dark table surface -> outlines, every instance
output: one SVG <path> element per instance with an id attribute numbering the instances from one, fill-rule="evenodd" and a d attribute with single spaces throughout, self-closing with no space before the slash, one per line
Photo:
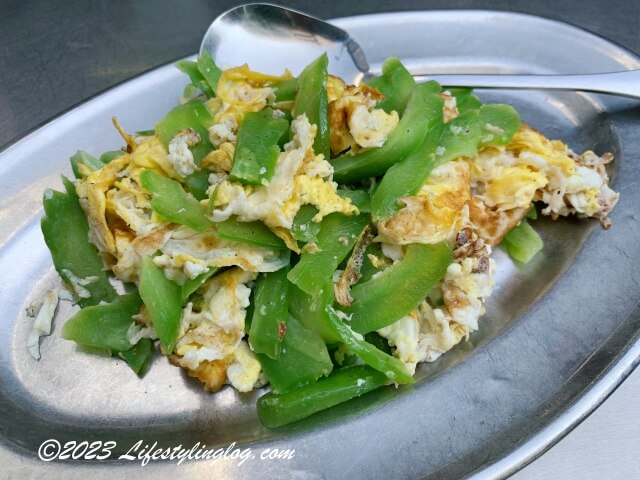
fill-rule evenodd
<path id="1" fill-rule="evenodd" d="M 149 69 L 196 52 L 206 28 L 218 14 L 242 2 L 230 0 L 186 0 L 182 1 L 152 0 L 59 0 L 6 0 L 0 3 L 0 146 L 10 143 L 35 127 L 94 94 Z M 524 12 L 562 20 L 585 28 L 608 38 L 636 52 L 640 52 L 640 2 L 632 0 L 591 0 L 573 1 L 551 0 L 522 1 L 512 0 L 479 1 L 467 0 L 397 0 L 393 1 L 371 0 L 358 2 L 297 0 L 279 3 L 325 18 L 386 11 L 445 9 L 488 9 Z"/>

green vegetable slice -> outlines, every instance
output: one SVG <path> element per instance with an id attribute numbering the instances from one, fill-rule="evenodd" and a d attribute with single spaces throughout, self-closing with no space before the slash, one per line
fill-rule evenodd
<path id="1" fill-rule="evenodd" d="M 376 106 L 389 113 L 395 111 L 402 115 L 415 85 L 415 81 L 410 73 L 402 64 L 398 58 L 394 57 L 389 57 L 384 62 L 382 66 L 382 76 L 370 80 L 368 84 L 382 92 L 386 98 Z"/>
<path id="2" fill-rule="evenodd" d="M 223 239 L 245 243 L 278 250 L 286 250 L 287 248 L 283 240 L 274 233 L 263 223 L 259 221 L 247 222 L 240 222 L 233 218 L 216 223 L 216 231 L 218 236 Z"/>
<path id="3" fill-rule="evenodd" d="M 151 205 L 154 211 L 166 220 L 186 226 L 196 231 L 201 232 L 211 228 L 213 224 L 205 215 L 205 209 L 197 200 L 187 193 L 179 182 L 160 175 L 150 170 L 145 170 L 140 175 L 141 184 L 147 190 L 152 193 Z"/>
<path id="4" fill-rule="evenodd" d="M 295 100 L 296 95 L 298 90 L 298 78 L 290 78 L 292 79 L 283 80 L 278 82 L 273 85 L 275 92 L 275 99 L 276 103 L 279 102 L 291 101 Z"/>
<path id="5" fill-rule="evenodd" d="M 273 176 L 280 149 L 278 143 L 281 137 L 288 131 L 289 125 L 288 121 L 283 118 L 273 117 L 273 110 L 267 108 L 259 112 L 251 112 L 246 114 L 239 129 L 234 154 L 232 169 L 230 173 L 230 179 L 244 184 L 261 185 L 269 181 Z"/>
<path id="6" fill-rule="evenodd" d="M 272 359 L 265 355 L 259 354 L 258 357 L 266 377 L 271 384 L 273 391 L 279 393 L 291 390 L 316 381 L 319 377 L 328 375 L 333 366 L 325 344 L 318 334 L 306 328 L 297 320 L 293 317 L 289 317 L 286 330 L 282 342 L 281 351 L 277 360 Z"/>
<path id="7" fill-rule="evenodd" d="M 184 283 L 181 288 L 182 292 L 182 297 L 183 303 L 208 280 L 212 276 L 216 273 L 218 269 L 214 267 L 209 267 L 206 271 L 199 275 L 195 278 L 191 279 L 187 279 Z"/>
<path id="8" fill-rule="evenodd" d="M 288 275 L 289 281 L 311 296 L 317 296 L 327 280 L 331 278 L 334 271 L 351 250 L 360 234 L 369 221 L 368 215 L 361 215 L 349 217 L 339 213 L 334 213 L 324 218 L 321 223 L 321 228 L 317 236 L 317 251 L 303 251 L 298 263 L 291 269 Z"/>
<path id="9" fill-rule="evenodd" d="M 405 366 L 399 359 L 380 350 L 373 345 L 369 343 L 359 334 L 355 332 L 341 321 L 336 312 L 332 307 L 327 307 L 327 312 L 333 328 L 343 343 L 366 363 L 373 368 L 384 374 L 395 383 L 402 384 L 415 383 L 413 376 L 407 370 Z"/>
<path id="10" fill-rule="evenodd" d="M 139 288 L 142 299 L 148 312 L 157 335 L 167 353 L 171 353 L 174 349 L 182 311 L 182 289 L 178 284 L 166 278 L 162 270 L 154 264 L 151 257 L 143 257 Z"/>
<path id="11" fill-rule="evenodd" d="M 523 264 L 530 262 L 537 253 L 543 249 L 544 245 L 543 241 L 536 231 L 531 226 L 525 218 L 519 224 L 510 231 L 505 237 L 502 244 L 505 247 L 511 258 Z"/>
<path id="12" fill-rule="evenodd" d="M 178 106 L 171 110 L 165 118 L 156 124 L 156 133 L 167 147 L 171 141 L 177 134 L 186 129 L 192 129 L 198 133 L 200 140 L 196 145 L 190 148 L 194 158 L 194 162 L 198 165 L 204 156 L 214 149 L 209 139 L 208 130 L 213 124 L 213 118 L 205 104 L 197 101 L 192 101 L 186 104 Z"/>
<path id="13" fill-rule="evenodd" d="M 133 322 L 133 315 L 138 314 L 142 304 L 140 297 L 136 291 L 115 298 L 111 303 L 98 305 L 88 306 L 82 309 L 64 324 L 61 335 L 64 339 L 71 340 L 82 345 L 117 352 L 123 352 L 129 350 L 132 346 L 126 335 Z"/>
<path id="14" fill-rule="evenodd" d="M 280 356 L 283 339 L 287 331 L 288 309 L 288 287 L 287 274 L 289 270 L 288 266 L 275 272 L 261 274 L 258 279 L 254 288 L 253 311 L 251 326 L 249 333 L 249 344 L 254 352 L 263 354 L 272 359 L 276 360 Z"/>
<path id="15" fill-rule="evenodd" d="M 409 99 L 403 115 L 398 125 L 389 134 L 386 142 L 382 147 L 368 149 L 356 154 L 347 153 L 333 160 L 334 172 L 334 180 L 342 184 L 347 184 L 383 174 L 386 170 L 396 163 L 404 159 L 420 146 L 426 134 L 437 122 L 441 121 L 443 102 L 439 95 L 440 87 L 436 82 L 430 81 L 415 86 Z"/>
<path id="16" fill-rule="evenodd" d="M 306 243 L 313 242 L 317 242 L 317 236 L 320 230 L 320 222 L 313 222 L 313 219 L 318 212 L 318 209 L 312 205 L 303 205 L 295 216 L 292 224 L 291 233 L 295 240 Z"/>
<path id="17" fill-rule="evenodd" d="M 328 101 L 327 86 L 328 74 L 327 70 L 328 66 L 328 55 L 324 53 L 304 69 L 298 78 L 298 89 L 295 99 L 292 115 L 294 119 L 305 113 L 310 123 L 317 126 L 317 130 L 313 147 L 315 154 L 323 154 L 325 159 L 330 159 L 330 139 L 328 113 Z"/>
<path id="18" fill-rule="evenodd" d="M 326 378 L 292 391 L 280 394 L 274 393 L 268 393 L 257 400 L 257 411 L 262 423 L 269 428 L 276 428 L 305 418 L 313 414 L 367 393 L 388 383 L 388 379 L 385 375 L 366 365 L 359 365 L 341 369 L 333 373 Z"/>
<path id="19" fill-rule="evenodd" d="M 397 201 L 403 197 L 417 194 L 435 167 L 460 157 L 474 157 L 480 147 L 503 145 L 508 143 L 520 124 L 519 116 L 514 109 L 506 105 L 489 104 L 481 106 L 479 110 L 468 110 L 446 124 L 439 122 L 428 132 L 419 148 L 400 163 L 393 165 L 386 173 L 372 198 L 373 219 L 377 222 L 394 214 L 401 208 Z"/>
<path id="20" fill-rule="evenodd" d="M 121 150 L 117 150 L 113 151 L 108 151 L 104 153 L 100 156 L 99 161 L 105 164 L 110 162 L 115 159 L 120 157 L 125 154 L 125 152 Z"/>
<path id="21" fill-rule="evenodd" d="M 136 373 L 140 375 L 144 374 L 153 356 L 153 342 L 148 338 L 142 338 L 132 347 L 128 350 L 118 353 L 120 358 L 124 359 L 131 369 Z"/>
<path id="22" fill-rule="evenodd" d="M 78 304 L 83 307 L 113 300 L 117 295 L 110 283 L 102 261 L 95 246 L 88 241 L 89 235 L 89 227 L 87 219 L 81 207 L 73 183 L 63 177 L 66 193 L 58 192 L 49 189 L 45 191 L 43 201 L 45 214 L 41 221 L 41 227 L 45 242 L 51 253 L 54 265 L 58 273 L 68 286 L 73 287 L 79 280 L 83 282 L 82 289 L 73 289 Z M 78 294 L 87 292 L 89 296 Z"/>
<path id="23" fill-rule="evenodd" d="M 216 92 L 219 79 L 222 74 L 222 71 L 215 63 L 209 52 L 205 50 L 199 56 L 196 63 L 197 69 L 208 86 L 212 93 L 212 95 L 207 95 L 210 97 L 214 96 Z"/>
<path id="24" fill-rule="evenodd" d="M 351 289 L 351 295 L 354 300 L 352 305 L 350 326 L 355 331 L 362 334 L 385 327 L 407 315 L 419 305 L 445 274 L 453 259 L 452 251 L 447 242 L 435 244 L 414 244 L 408 245 L 403 259 L 384 270 L 377 276 L 366 282 L 357 284 Z"/>
<path id="25" fill-rule="evenodd" d="M 78 150 L 71 158 L 70 156 L 70 161 L 75 178 L 79 179 L 84 177 L 83 176 L 80 171 L 80 163 L 86 167 L 91 171 L 99 170 L 106 165 L 104 163 L 93 156 L 84 151 Z"/>

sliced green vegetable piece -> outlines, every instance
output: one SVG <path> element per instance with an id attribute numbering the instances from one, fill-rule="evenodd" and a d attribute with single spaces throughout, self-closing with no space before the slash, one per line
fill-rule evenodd
<path id="1" fill-rule="evenodd" d="M 181 286 L 165 277 L 163 270 L 156 266 L 151 257 L 143 257 L 141 270 L 139 290 L 161 344 L 168 354 L 173 351 L 175 344 L 182 312 L 182 291 Z"/>
<path id="2" fill-rule="evenodd" d="M 378 388 L 388 383 L 386 376 L 368 366 L 360 365 L 339 369 L 326 378 L 293 391 L 281 394 L 268 393 L 257 400 L 257 411 L 262 423 L 269 428 L 276 428 L 300 420 L 320 411 L 344 402 Z"/>
<path id="3" fill-rule="evenodd" d="M 192 279 L 187 279 L 184 283 L 181 288 L 182 292 L 182 297 L 183 303 L 197 290 L 212 276 L 216 273 L 218 269 L 214 267 L 209 267 L 205 272 Z"/>
<path id="4" fill-rule="evenodd" d="M 194 162 L 198 165 L 203 157 L 211 151 L 213 147 L 209 139 L 208 128 L 212 126 L 214 122 L 211 114 L 205 104 L 197 101 L 191 101 L 189 103 L 175 107 L 165 118 L 156 124 L 156 133 L 167 147 L 171 141 L 179 132 L 190 128 L 196 131 L 200 137 L 200 141 L 194 146 L 190 148 L 194 158 Z"/>
<path id="5" fill-rule="evenodd" d="M 283 80 L 273 85 L 275 92 L 275 102 L 279 102 L 292 101 L 295 99 L 298 89 L 298 78 L 290 78 L 292 79 Z"/>
<path id="6" fill-rule="evenodd" d="M 80 205 L 73 183 L 63 177 L 66 193 L 54 191 L 49 189 L 45 191 L 43 201 L 45 214 L 41 221 L 41 227 L 45 241 L 51 253 L 54 265 L 58 273 L 65 282 L 74 291 L 77 302 L 81 307 L 96 305 L 102 301 L 108 302 L 114 299 L 117 295 L 110 283 L 102 261 L 95 246 L 88 241 L 89 235 L 89 228 L 87 219 Z"/>
<path id="7" fill-rule="evenodd" d="M 303 205 L 295 216 L 292 224 L 291 233 L 295 240 L 306 243 L 313 242 L 317 242 L 317 235 L 320 230 L 320 222 L 313 222 L 313 217 L 318 213 L 318 209 L 312 205 Z"/>
<path id="8" fill-rule="evenodd" d="M 356 284 L 351 290 L 351 294 L 354 300 L 352 305 L 350 326 L 355 331 L 362 334 L 385 327 L 405 316 L 415 309 L 431 290 L 435 287 L 446 272 L 453 259 L 452 251 L 446 241 L 436 244 L 414 244 L 408 245 L 403 259 L 384 270 L 377 276 L 364 283 Z"/>
<path id="9" fill-rule="evenodd" d="M 438 94 L 440 88 L 436 81 L 415 85 L 399 124 L 389 134 L 386 142 L 382 147 L 368 149 L 354 155 L 349 152 L 331 161 L 334 167 L 334 180 L 341 184 L 347 184 L 382 174 L 394 164 L 401 161 L 418 148 L 431 128 L 442 119 L 442 113 L 443 101 Z"/>
<path id="10" fill-rule="evenodd" d="M 315 154 L 323 154 L 325 159 L 330 159 L 330 139 L 328 113 L 328 101 L 327 86 L 328 74 L 327 70 L 328 66 L 328 55 L 324 53 L 304 69 L 298 78 L 298 89 L 295 99 L 292 115 L 294 119 L 305 113 L 310 123 L 317 125 L 317 130 L 313 147 Z"/>
<path id="11" fill-rule="evenodd" d="M 364 335 L 364 339 L 369 343 L 376 347 L 378 349 L 390 355 L 392 354 L 392 349 L 387 340 L 387 339 L 378 334 L 378 333 L 374 331 L 368 333 Z"/>
<path id="12" fill-rule="evenodd" d="M 382 66 L 382 76 L 370 80 L 368 84 L 382 92 L 386 98 L 378 104 L 378 108 L 381 108 L 388 113 L 395 110 L 401 116 L 411 95 L 412 90 L 415 85 L 415 81 L 410 73 L 402 64 L 398 58 L 394 57 L 389 57 L 384 62 Z"/>
<path id="13" fill-rule="evenodd" d="M 105 164 L 110 162 L 115 159 L 120 157 L 125 154 L 125 152 L 121 150 L 116 150 L 114 151 L 108 151 L 102 154 L 99 159 L 100 161 L 101 162 Z"/>
<path id="14" fill-rule="evenodd" d="M 470 97 L 465 101 L 463 105 L 459 110 L 460 113 L 464 113 L 464 111 L 472 110 L 476 110 L 480 108 L 482 105 L 482 103 L 476 95 L 470 95 Z"/>
<path id="15" fill-rule="evenodd" d="M 498 104 L 487 104 L 481 106 L 479 110 L 479 120 L 482 137 L 479 144 L 479 147 L 502 145 L 507 145 L 519 127 L 521 123 L 519 115 L 515 109 L 510 105 Z"/>
<path id="16" fill-rule="evenodd" d="M 188 75 L 193 85 L 201 91 L 208 97 L 210 98 L 214 96 L 214 91 L 198 68 L 198 63 L 196 62 L 185 60 L 181 60 L 175 64 L 178 69 L 187 75 Z"/>
<path id="17" fill-rule="evenodd" d="M 283 240 L 274 233 L 263 223 L 259 221 L 247 222 L 238 222 L 235 218 L 231 218 L 222 222 L 215 223 L 217 235 L 221 238 L 228 240 L 244 243 L 280 250 L 286 250 L 287 248 Z"/>
<path id="18" fill-rule="evenodd" d="M 330 278 L 325 280 L 324 284 L 317 296 L 313 297 L 307 294 L 293 284 L 289 285 L 289 310 L 293 317 L 299 320 L 305 327 L 318 333 L 326 343 L 337 343 L 339 338 L 332 326 L 325 307 L 333 305 L 334 299 L 333 280 Z"/>
<path id="19" fill-rule="evenodd" d="M 419 191 L 436 165 L 437 158 L 434 152 L 439 144 L 444 127 L 441 123 L 430 130 L 419 148 L 402 161 L 389 168 L 372 196 L 371 205 L 373 221 L 377 222 L 395 214 L 401 207 L 398 202 L 402 197 L 414 195 Z"/>
<path id="20" fill-rule="evenodd" d="M 71 340 L 81 345 L 108 350 L 112 352 L 123 352 L 129 350 L 132 346 L 126 335 L 133 322 L 133 315 L 138 314 L 143 302 L 137 292 L 134 292 L 116 297 L 111 303 L 98 305 L 88 306 L 82 309 L 64 324 L 61 334 L 64 339 Z"/>
<path id="21" fill-rule="evenodd" d="M 386 173 L 372 198 L 373 221 L 379 221 L 396 213 L 400 208 L 397 201 L 403 197 L 417 194 L 435 167 L 460 157 L 474 157 L 480 147 L 507 144 L 521 123 L 518 114 L 509 105 L 482 105 L 480 110 L 468 110 L 445 125 L 440 122 L 429 131 L 420 147 L 403 161 L 392 166 Z"/>
<path id="22" fill-rule="evenodd" d="M 456 106 L 459 112 L 462 113 L 461 110 L 473 94 L 473 89 L 466 87 L 456 87 L 452 88 L 448 86 L 445 91 L 450 93 L 456 100 Z M 479 108 L 479 106 L 475 109 Z"/>
<path id="23" fill-rule="evenodd" d="M 337 191 L 338 195 L 344 198 L 348 198 L 352 201 L 350 202 L 357 207 L 360 213 L 371 213 L 371 195 L 367 190 L 363 189 L 355 189 L 339 188 Z"/>
<path id="24" fill-rule="evenodd" d="M 189 175 L 184 179 L 186 183 L 190 193 L 198 200 L 203 200 L 207 199 L 207 192 L 210 185 L 208 179 L 210 172 L 206 170 L 200 170 L 202 171 L 197 171 Z"/>
<path id="25" fill-rule="evenodd" d="M 208 97 L 215 96 L 219 79 L 222 74 L 222 70 L 216 65 L 208 50 L 204 50 L 199 56 L 196 63 L 199 72 L 210 89 L 213 94 Z"/>
<path id="26" fill-rule="evenodd" d="M 528 263 L 544 246 L 543 241 L 536 231 L 530 226 L 526 219 L 524 219 L 506 235 L 502 243 L 511 257 L 515 260 L 524 264 Z"/>
<path id="27" fill-rule="evenodd" d="M 289 130 L 289 123 L 284 118 L 274 117 L 273 112 L 269 107 L 259 112 L 251 112 L 246 114 L 239 128 L 230 177 L 231 180 L 246 184 L 259 185 L 269 181 L 273 176 L 280 149 L 277 142 Z"/>
<path id="28" fill-rule="evenodd" d="M 360 272 L 361 277 L 358 283 L 363 283 L 371 279 L 376 274 L 384 269 L 384 267 L 388 267 L 387 262 L 391 263 L 391 261 L 386 259 L 382 252 L 380 243 L 372 242 L 367 247 Z M 376 264 L 374 264 L 369 256 L 370 255 L 377 257 Z"/>
<path id="29" fill-rule="evenodd" d="M 145 130 L 137 131 L 135 135 L 143 137 L 147 136 L 151 136 L 155 135 L 155 130 L 153 129 L 148 129 L 150 130 Z"/>
<path id="30" fill-rule="evenodd" d="M 339 213 L 334 213 L 324 218 L 321 223 L 321 229 L 317 236 L 317 251 L 303 251 L 299 261 L 290 271 L 288 275 L 289 281 L 311 296 L 317 296 L 327 280 L 331 278 L 337 267 L 352 249 L 358 237 L 369 221 L 368 215 L 346 216 Z"/>
<path id="31" fill-rule="evenodd" d="M 213 224 L 206 216 L 204 207 L 193 197 L 187 193 L 179 182 L 160 175 L 150 170 L 145 170 L 140 175 L 141 184 L 147 190 L 152 193 L 151 205 L 154 211 L 166 220 L 186 226 L 196 231 L 201 232 L 211 228 Z"/>
<path id="32" fill-rule="evenodd" d="M 83 176 L 80 171 L 80 164 L 84 165 L 89 171 L 93 171 L 98 170 L 105 166 L 105 163 L 104 163 L 93 156 L 84 151 L 78 150 L 71 158 L 70 156 L 70 161 L 75 178 L 79 179 L 84 177 Z"/>
<path id="33" fill-rule="evenodd" d="M 147 367 L 153 356 L 153 342 L 148 338 L 142 338 L 132 347 L 128 350 L 118 353 L 118 356 L 126 361 L 130 368 L 136 373 L 140 375 L 144 373 L 147 369 Z"/>
<path id="34" fill-rule="evenodd" d="M 342 342 L 346 345 L 368 365 L 384 374 L 391 380 L 396 383 L 401 384 L 414 383 L 415 381 L 402 362 L 397 358 L 378 349 L 373 345 L 364 340 L 363 336 L 355 332 L 341 321 L 336 312 L 332 307 L 327 307 L 327 310 L 331 324 Z"/>
<path id="35" fill-rule="evenodd" d="M 265 375 L 271 384 L 273 391 L 279 393 L 291 390 L 316 381 L 319 377 L 329 375 L 333 366 L 325 344 L 318 334 L 306 328 L 297 320 L 293 317 L 288 317 L 287 328 L 282 341 L 281 352 L 278 359 L 274 360 L 265 355 L 259 354 L 258 357 Z"/>
<path id="36" fill-rule="evenodd" d="M 289 270 L 288 266 L 275 272 L 262 273 L 256 282 L 253 301 L 254 307 L 249 335 L 249 344 L 254 352 L 263 354 L 274 360 L 278 359 L 281 352 L 282 342 L 287 330 L 288 310 L 288 287 L 289 283 L 286 276 Z"/>

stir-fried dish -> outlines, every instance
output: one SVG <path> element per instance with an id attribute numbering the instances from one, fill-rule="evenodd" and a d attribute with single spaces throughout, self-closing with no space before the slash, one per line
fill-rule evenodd
<path id="1" fill-rule="evenodd" d="M 434 81 L 418 84 L 395 57 L 384 62 L 382 75 L 356 87 L 328 74 L 326 54 L 313 61 L 298 77 L 265 75 L 243 66 L 221 70 L 207 53 L 195 60 L 177 62 L 191 80 L 179 104 L 149 131 L 130 134 L 114 119 L 126 146 L 98 157 L 80 151 L 71 158 L 75 181 L 63 178 L 64 191 L 45 191 L 42 230 L 64 287 L 51 291 L 30 313 L 37 318 L 27 346 L 37 359 L 39 336 L 48 335 L 58 298 L 71 300 L 82 308 L 62 326 L 62 337 L 121 358 L 137 373 L 144 374 L 156 348 L 173 364 L 202 382 L 204 389 L 213 393 L 227 384 L 243 393 L 270 385 L 270 391 L 258 399 L 258 415 L 268 428 L 287 424 L 385 385 L 413 383 L 417 363 L 433 361 L 475 332 L 493 287 L 496 269 L 491 250 L 501 244 L 518 264 L 529 262 L 544 245 L 529 223 L 538 213 L 555 219 L 569 215 L 598 219 L 605 229 L 619 195 L 610 189 L 606 168 L 613 155 L 575 154 L 561 141 L 548 139 L 524 123 L 510 105 L 484 104 L 468 89 L 444 89 Z"/>

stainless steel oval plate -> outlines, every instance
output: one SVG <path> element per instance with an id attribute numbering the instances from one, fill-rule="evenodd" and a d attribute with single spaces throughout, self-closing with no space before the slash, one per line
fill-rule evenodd
<path id="1" fill-rule="evenodd" d="M 157 358 L 149 374 L 141 380 L 116 361 L 84 354 L 58 336 L 61 325 L 72 311 L 65 306 L 58 312 L 54 333 L 42 341 L 40 362 L 30 358 L 24 345 L 31 322 L 25 319 L 25 307 L 57 280 L 39 230 L 41 194 L 47 186 L 59 186 L 58 173 L 70 171 L 66 160 L 78 148 L 98 153 L 121 145 L 109 119 L 115 114 L 129 131 L 148 129 L 176 103 L 186 80 L 173 66 L 164 66 L 104 93 L 37 130 L 0 154 L 0 300 L 3 308 L 0 332 L 0 460 L 7 475 L 52 473 L 53 478 L 110 478 L 116 476 L 195 478 L 309 477 L 314 478 L 456 478 L 474 473 L 481 477 L 503 476 L 524 465 L 590 412 L 628 373 L 638 361 L 640 255 L 636 254 L 640 228 L 639 215 L 640 147 L 636 132 L 640 125 L 639 103 L 574 93 L 494 92 L 483 98 L 515 104 L 525 120 L 550 137 L 566 139 L 575 150 L 614 151 L 613 185 L 623 196 L 613 215 L 614 228 L 605 233 L 593 222 L 570 219 L 536 222 L 546 244 L 545 250 L 525 268 L 516 267 L 498 248 L 498 285 L 479 332 L 435 363 L 419 368 L 419 381 L 414 387 L 382 390 L 284 429 L 269 431 L 259 424 L 253 404 L 261 392 L 245 396 L 228 388 L 211 396 L 163 358 Z M 398 56 L 419 73 L 454 72 L 597 72 L 640 68 L 640 60 L 625 50 L 572 26 L 528 16 L 496 12 L 453 11 L 371 15 L 337 20 L 362 45 L 374 70 L 388 56 Z M 151 464 L 142 469 L 138 463 L 114 459 L 139 440 L 169 446 L 246 444 L 255 448 L 296 449 L 295 458 L 287 461 L 248 461 L 238 468 L 235 460 Z M 114 440 L 118 444 L 109 462 L 41 462 L 36 455 L 40 443 L 49 438 L 65 440 Z"/>

